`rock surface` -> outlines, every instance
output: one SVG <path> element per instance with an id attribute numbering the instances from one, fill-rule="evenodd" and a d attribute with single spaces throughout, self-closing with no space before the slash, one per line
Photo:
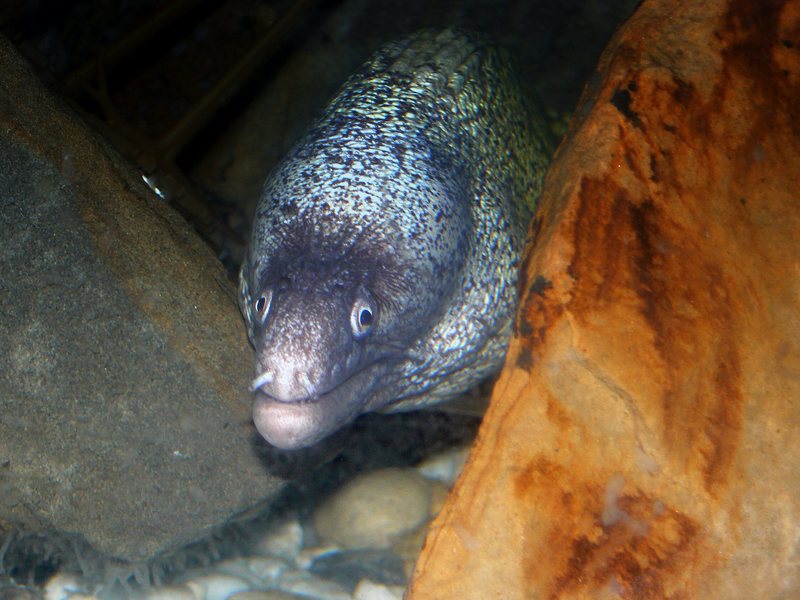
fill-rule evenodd
<path id="1" fill-rule="evenodd" d="M 800 435 L 800 203 L 800 1 L 646 0 L 607 48 L 551 168 L 522 271 L 522 301 L 514 340 L 470 460 L 428 538 L 411 587 L 410 598 L 800 598 Z"/>
<path id="2" fill-rule="evenodd" d="M 0 39 L 0 358 L 0 542 L 22 538 L 19 534 L 44 533 L 55 541 L 59 534 L 78 534 L 102 555 L 143 562 L 160 552 L 182 546 L 207 533 L 234 514 L 259 503 L 282 486 L 280 480 L 270 477 L 253 451 L 247 388 L 252 360 L 235 302 L 235 293 L 220 264 L 185 222 L 146 187 L 140 176 L 41 86 L 7 41 Z"/>
<path id="3" fill-rule="evenodd" d="M 326 499 L 312 493 L 310 505 L 295 497 L 293 505 L 307 506 L 298 512 L 283 513 L 281 499 L 271 504 L 266 523 L 256 519 L 247 523 L 248 537 L 238 546 L 239 556 L 220 561 L 207 561 L 214 551 L 199 555 L 195 565 L 144 589 L 129 580 L 133 600 L 212 600 L 285 598 L 369 600 L 388 600 L 401 598 L 424 539 L 425 529 L 445 498 L 447 488 L 441 481 L 421 476 L 433 464 L 459 463 L 464 451 L 454 450 L 433 458 L 415 469 L 387 468 L 359 475 Z M 51 576 L 40 590 L 13 587 L 14 597 L 21 594 L 24 599 L 44 596 L 45 600 L 96 600 L 129 596 L 122 585 L 61 571 Z M 321 540 L 313 530 L 313 523 L 319 519 L 316 511 L 339 513 L 347 525 L 357 529 L 356 545 L 361 546 L 366 537 L 381 546 L 348 550 Z M 351 501 L 359 506 L 354 513 L 346 504 L 331 511 L 331 504 L 348 495 L 341 492 L 360 490 Z M 398 503 L 417 504 L 416 510 L 396 509 Z M 386 507 L 399 514 L 399 524 L 386 515 Z M 3 594 L 7 589 L 0 584 L 0 599 L 6 600 Z M 407 528 L 416 524 L 420 519 L 424 521 L 408 533 Z M 387 540 L 392 541 L 392 546 L 386 549 Z M 345 537 L 354 538 L 352 533 L 344 533 Z M 308 510 L 313 504 L 318 511 Z M 362 503 L 362 494 L 369 499 Z M 383 526 L 383 534 L 376 528 Z"/>

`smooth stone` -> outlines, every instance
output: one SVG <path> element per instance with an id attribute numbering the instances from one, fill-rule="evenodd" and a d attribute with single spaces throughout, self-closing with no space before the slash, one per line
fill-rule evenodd
<path id="1" fill-rule="evenodd" d="M 198 600 L 192 590 L 186 585 L 164 585 L 166 586 L 153 587 L 145 591 L 134 596 L 143 600 Z"/>
<path id="2" fill-rule="evenodd" d="M 302 549 L 304 540 L 303 529 L 296 516 L 293 516 L 270 531 L 255 544 L 255 551 L 260 555 L 276 557 L 290 561 L 294 561 Z"/>
<path id="3" fill-rule="evenodd" d="M 469 448 L 464 448 L 435 455 L 427 459 L 418 465 L 417 469 L 425 478 L 439 481 L 448 486 L 452 486 L 460 473 L 469 453 Z"/>
<path id="4" fill-rule="evenodd" d="M 346 589 L 336 583 L 315 577 L 304 571 L 292 571 L 286 573 L 281 579 L 279 586 L 281 590 L 317 600 L 352 600 L 351 596 Z"/>
<path id="5" fill-rule="evenodd" d="M 76 575 L 68 573 L 57 573 L 48 580 L 44 586 L 44 596 L 45 600 L 66 600 L 74 595 L 83 593 L 84 586 Z"/>
<path id="6" fill-rule="evenodd" d="M 367 579 L 363 579 L 358 583 L 353 594 L 353 600 L 403 600 L 405 586 L 392 586 L 374 582 Z"/>
<path id="7" fill-rule="evenodd" d="M 302 596 L 279 590 L 253 590 L 255 591 L 238 592 L 228 597 L 228 600 L 308 600 L 308 596 Z"/>
<path id="8" fill-rule="evenodd" d="M 338 546 L 331 544 L 324 544 L 326 545 L 316 546 L 302 550 L 298 555 L 295 563 L 298 568 L 305 570 L 309 570 L 312 564 L 321 557 L 337 554 L 344 550 Z"/>
<path id="9" fill-rule="evenodd" d="M 318 559 L 310 566 L 309 571 L 319 577 L 336 582 L 349 590 L 354 590 L 359 581 L 366 579 L 386 584 L 405 584 L 407 580 L 402 558 L 389 550 L 363 549 L 361 550 L 349 550 L 323 556 Z"/>
<path id="10" fill-rule="evenodd" d="M 242 578 L 221 573 L 210 573 L 190 579 L 184 583 L 192 592 L 196 600 L 225 600 L 232 594 L 239 592 L 249 591 L 252 587 L 250 583 Z"/>
<path id="11" fill-rule="evenodd" d="M 326 500 L 313 515 L 314 526 L 321 539 L 348 549 L 369 548 L 387 548 L 400 536 L 416 528 L 428 518 L 431 500 L 431 486 L 416 470 L 408 469 L 389 468 L 368 473 L 351 481 Z"/>
<path id="12" fill-rule="evenodd" d="M 290 566 L 282 560 L 266 557 L 245 557 L 222 561 L 214 565 L 213 570 L 218 573 L 240 578 L 248 582 L 254 587 L 268 587 L 275 584 Z"/>

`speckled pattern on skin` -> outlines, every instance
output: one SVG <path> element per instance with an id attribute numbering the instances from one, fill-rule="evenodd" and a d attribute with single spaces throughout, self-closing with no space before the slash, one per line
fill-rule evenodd
<path id="1" fill-rule="evenodd" d="M 379 50 L 343 87 L 318 120 L 267 179 L 256 213 L 249 249 L 241 273 L 240 300 L 256 355 L 254 420 L 260 433 L 273 445 L 289 449 L 311 445 L 366 411 L 407 409 L 452 398 L 496 371 L 503 361 L 516 304 L 517 263 L 548 160 L 549 149 L 543 127 L 528 108 L 505 57 L 479 36 L 452 30 L 423 32 Z"/>

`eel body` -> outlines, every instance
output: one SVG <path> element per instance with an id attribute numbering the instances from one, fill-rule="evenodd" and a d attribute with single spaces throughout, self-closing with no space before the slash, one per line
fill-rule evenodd
<path id="1" fill-rule="evenodd" d="M 313 125 L 267 178 L 255 215 L 250 243 L 241 271 L 239 300 L 256 354 L 254 421 L 260 434 L 278 448 L 293 449 L 311 445 L 366 412 L 404 410 L 451 399 L 497 371 L 503 361 L 516 307 L 518 262 L 547 164 L 549 146 L 542 122 L 530 111 L 505 55 L 477 35 L 447 29 L 442 32 L 424 31 L 381 48 L 348 80 Z"/>

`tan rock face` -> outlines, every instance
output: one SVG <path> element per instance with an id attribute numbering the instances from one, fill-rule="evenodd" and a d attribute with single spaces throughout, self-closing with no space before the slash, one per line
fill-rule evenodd
<path id="1" fill-rule="evenodd" d="M 782 598 L 800 595 L 800 489 L 800 317 L 800 2 L 684 1 L 646 0 L 606 50 L 551 169 L 522 270 L 520 310 L 515 338 L 470 462 L 430 533 L 410 591 L 413 598 L 574 598 L 593 597 L 680 598 Z"/>

